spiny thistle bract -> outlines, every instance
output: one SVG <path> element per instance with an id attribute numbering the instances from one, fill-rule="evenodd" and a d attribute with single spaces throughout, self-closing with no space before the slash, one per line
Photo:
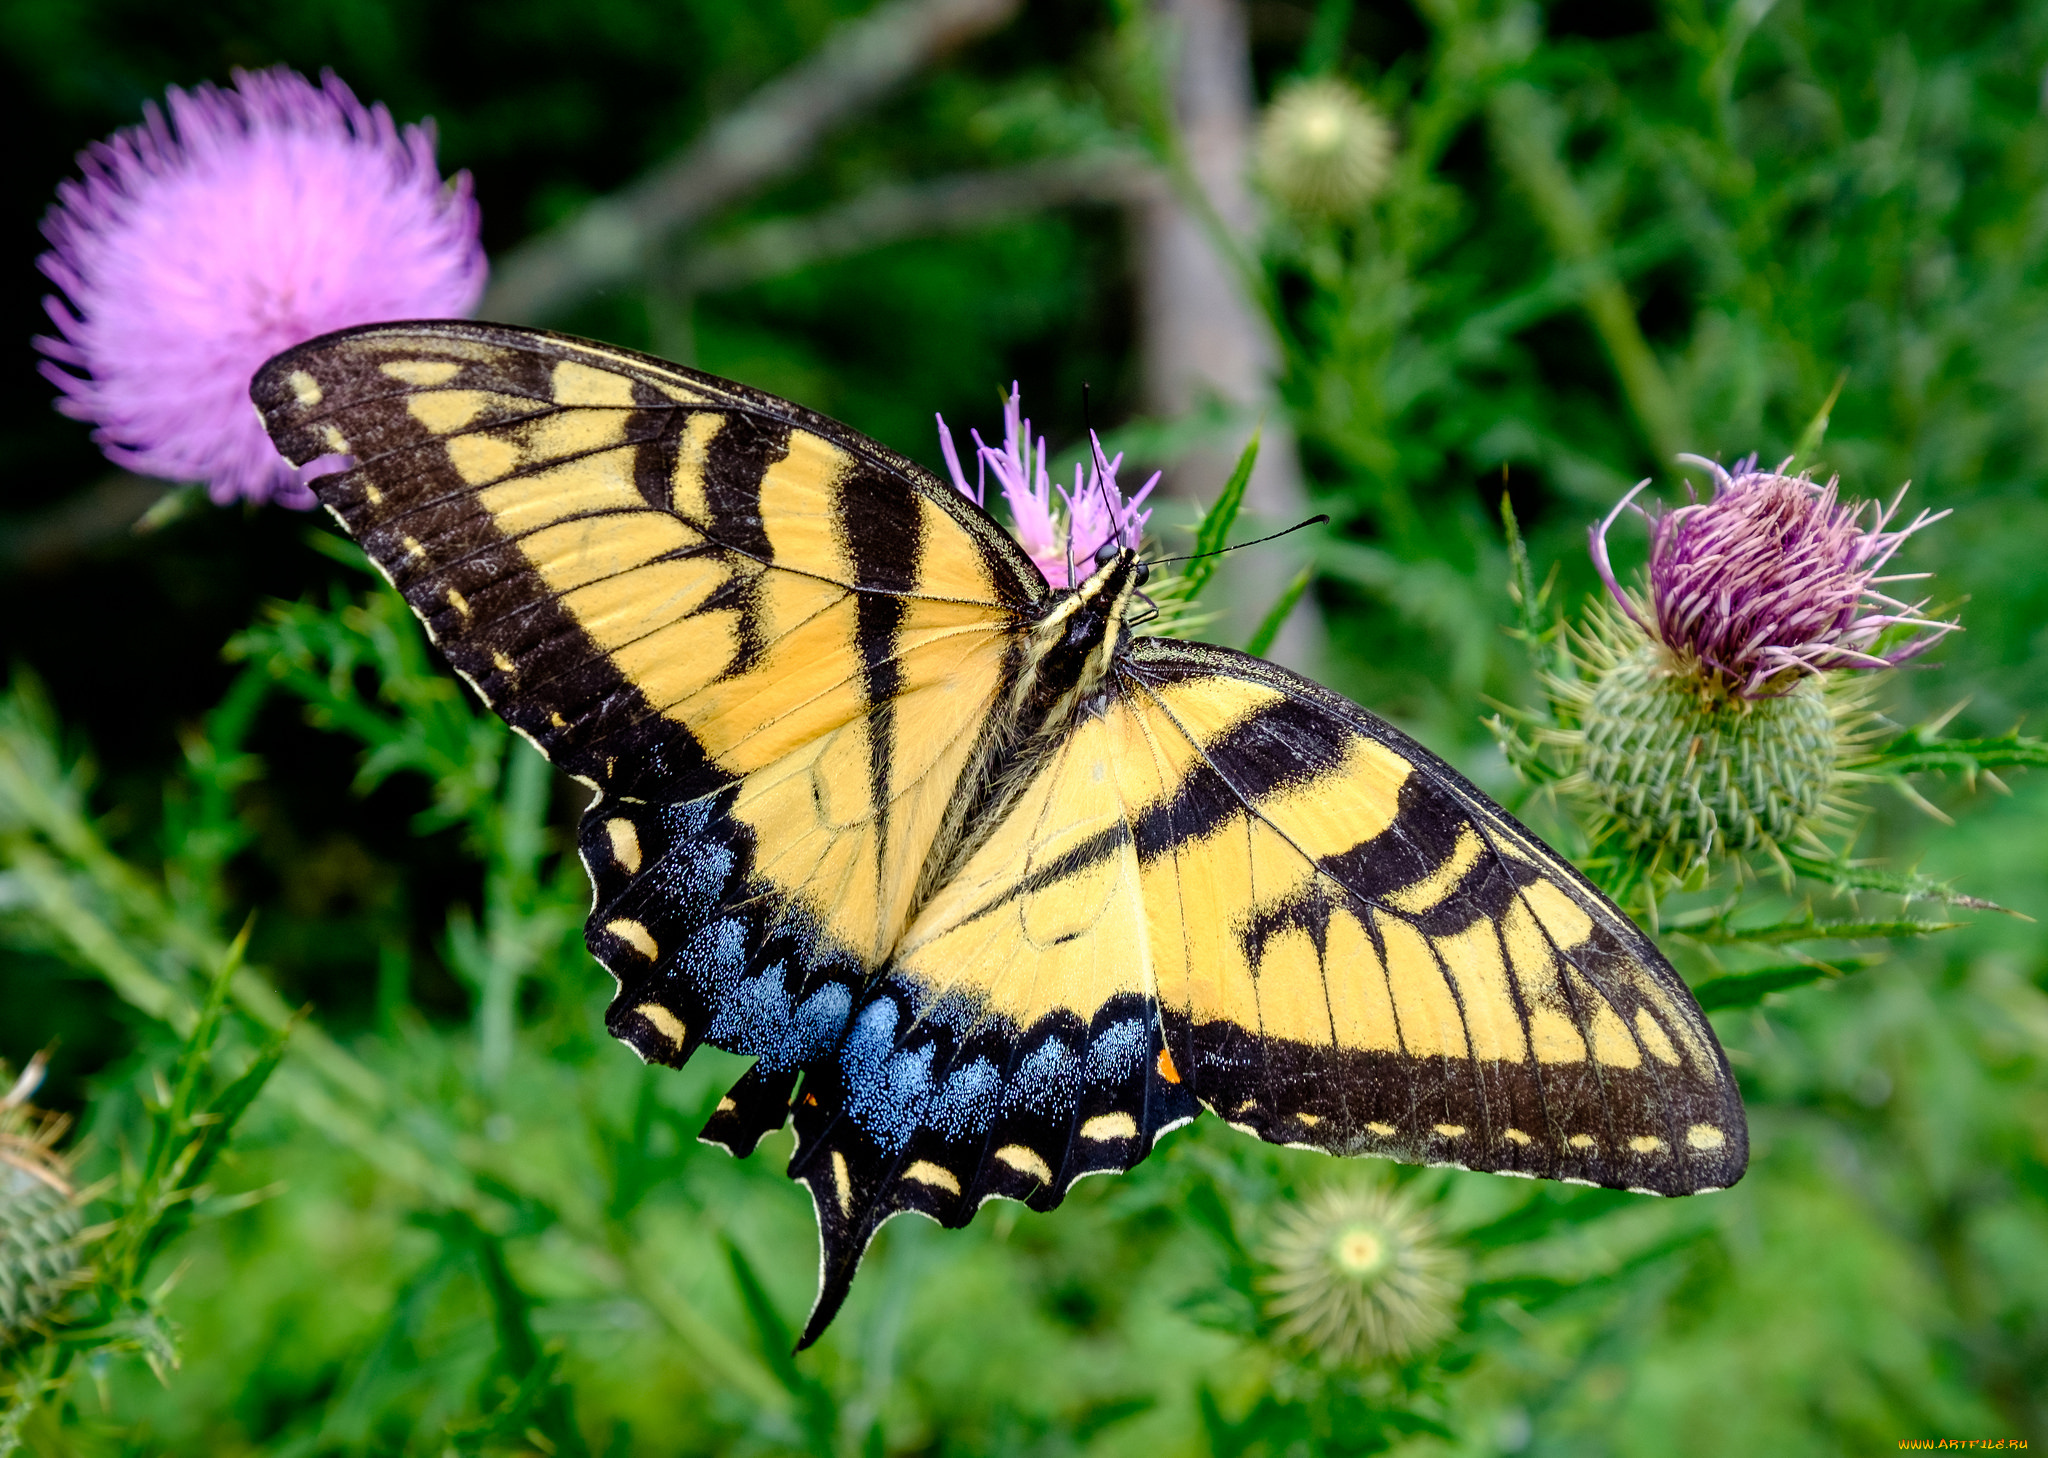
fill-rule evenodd
<path id="1" fill-rule="evenodd" d="M 1390 125 L 1354 85 L 1334 78 L 1316 78 L 1290 83 L 1269 105 L 1258 136 L 1256 172 L 1265 189 L 1287 209 L 1307 217 L 1339 217 L 1357 212 L 1383 189 L 1392 172 L 1394 140 Z"/>
<path id="2" fill-rule="evenodd" d="M 38 1324 L 80 1279 L 83 1216 L 69 1158 L 56 1147 L 69 1121 L 35 1111 L 26 1101 L 40 1080 L 43 1064 L 38 1056 L 0 1102 L 0 1349 L 14 1344 Z"/>
<path id="3" fill-rule="evenodd" d="M 1572 636 L 1577 675 L 1550 679 L 1546 686 L 1565 726 L 1542 737 L 1562 747 L 1572 771 L 1559 787 L 1597 811 L 1596 840 L 1618 840 L 1650 870 L 1678 877 L 1753 853 L 1778 861 L 1787 849 L 1826 854 L 1825 837 L 1850 826 L 1850 805 L 1841 793 L 1842 776 L 1858 760 L 1871 718 L 1866 685 L 1848 674 L 1803 675 L 1773 695 L 1748 698 L 1658 641 L 1651 641 L 1630 621 L 1598 604 Z"/>
<path id="4" fill-rule="evenodd" d="M 1788 846 L 1826 853 L 1822 836 L 1848 825 L 1842 785 L 1866 735 L 1869 695 L 1859 671 L 1888 668 L 1919 654 L 1958 625 L 1924 617 L 1925 602 L 1905 604 L 1878 589 L 1905 577 L 1878 575 L 1908 537 L 1941 516 L 1923 513 L 1904 529 L 1886 530 L 1899 503 L 1838 502 L 1836 482 L 1754 469 L 1754 456 L 1730 472 L 1694 456 L 1684 458 L 1714 473 L 1712 499 L 1644 516 L 1652 535 L 1646 595 L 1621 587 L 1608 560 L 1607 533 L 1641 485 L 1591 531 L 1591 555 L 1613 601 L 1595 606 L 1571 639 L 1575 673 L 1553 677 L 1546 686 L 1565 726 L 1544 736 L 1563 749 L 1572 768 L 1562 787 L 1596 804 L 1605 817 L 1600 838 L 1617 837 L 1652 869 L 1679 876 L 1757 851 L 1781 862 Z"/>
<path id="5" fill-rule="evenodd" d="M 1582 773 L 1615 816 L 1697 856 L 1741 852 L 1790 841 L 1819 810 L 1838 755 L 1835 715 L 1818 679 L 1805 678 L 1775 697 L 1756 699 L 1721 693 L 1675 666 L 1657 645 L 1645 644 L 1620 658 L 1592 689 L 1584 706 Z"/>
<path id="6" fill-rule="evenodd" d="M 1334 1184 L 1283 1211 L 1263 1253 L 1269 1272 L 1258 1283 L 1266 1293 L 1265 1309 L 1282 1339 L 1332 1365 L 1361 1364 L 1383 1357 L 1401 1357 L 1429 1348 L 1447 1336 L 1455 1325 L 1454 1308 L 1462 1291 L 1459 1257 L 1439 1241 L 1434 1221 L 1407 1194 L 1378 1184 Z"/>

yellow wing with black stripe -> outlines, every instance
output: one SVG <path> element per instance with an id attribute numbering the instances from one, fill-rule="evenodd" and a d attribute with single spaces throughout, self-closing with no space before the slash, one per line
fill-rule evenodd
<path id="1" fill-rule="evenodd" d="M 589 928 L 592 948 L 622 982 L 609 1024 L 645 1056 L 679 1064 L 700 1040 L 767 1056 L 789 1040 L 768 1013 L 750 1023 L 728 995 L 741 970 L 806 947 L 784 996 L 812 1006 L 813 1042 L 837 1036 L 828 1014 L 884 962 L 900 933 L 921 869 L 1012 668 L 1018 622 L 1049 589 L 1028 559 L 985 514 L 917 467 L 834 423 L 759 393 L 622 351 L 531 331 L 449 322 L 372 326 L 313 341 L 269 363 L 252 392 L 283 452 L 295 459 L 346 453 L 353 469 L 316 481 L 319 496 L 421 616 L 437 644 L 482 697 L 559 765 L 602 792 L 586 819 L 581 849 L 604 895 Z M 682 816 L 700 869 L 679 871 L 663 816 Z"/>
<path id="2" fill-rule="evenodd" d="M 810 1183 L 827 1241 L 826 1316 L 878 1222 L 905 1207 L 960 1225 L 985 1198 L 1004 1194 L 1049 1209 L 1082 1175 L 1127 1169 L 1201 1106 L 1269 1142 L 1674 1195 L 1720 1189 L 1740 1178 L 1748 1156 L 1742 1104 L 1716 1040 L 1683 983 L 1638 929 L 1578 874 L 1442 762 L 1391 727 L 1309 681 L 1230 650 L 1145 639 L 1120 657 L 1115 689 L 1045 760 L 995 828 L 908 927 L 887 974 L 856 1009 L 848 1042 L 808 1083 L 792 1173 Z"/>

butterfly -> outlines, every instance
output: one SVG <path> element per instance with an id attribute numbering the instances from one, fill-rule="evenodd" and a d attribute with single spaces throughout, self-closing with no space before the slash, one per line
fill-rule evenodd
<path id="1" fill-rule="evenodd" d="M 920 466 L 822 416 L 760 392 L 638 354 L 552 334 L 481 323 L 427 321 L 353 328 L 290 349 L 257 373 L 251 394 L 286 458 L 352 457 L 313 489 L 415 610 L 452 667 L 556 765 L 595 790 L 578 838 L 595 893 L 586 941 L 618 983 L 606 1026 L 646 1060 L 678 1067 L 704 1043 L 754 1058 L 702 1131 L 738 1157 L 793 1119 L 791 1177 L 808 1187 L 821 1231 L 822 1277 L 804 1345 L 836 1314 L 875 1230 L 904 1210 L 959 1228 L 996 1196 L 1050 1210 L 1081 1176 L 1128 1170 L 1204 1108 L 1272 1143 L 1671 1195 L 1725 1188 L 1746 1168 L 1747 1125 L 1724 1055 L 1685 985 L 1638 928 L 1567 863 L 1441 760 L 1386 722 L 1302 676 L 1232 650 L 1132 633 L 1148 562 L 1119 539 L 1059 591 L 992 517 Z"/>

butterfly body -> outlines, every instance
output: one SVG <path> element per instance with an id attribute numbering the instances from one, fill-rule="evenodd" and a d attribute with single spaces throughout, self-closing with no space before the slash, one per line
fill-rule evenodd
<path id="1" fill-rule="evenodd" d="M 878 1225 L 905 1209 L 957 1226 L 995 1196 L 1050 1209 L 1081 1176 L 1127 1169 L 1205 1107 L 1270 1142 L 1684 1195 L 1733 1183 L 1747 1158 L 1741 1105 L 1711 1029 L 1654 946 L 1578 874 L 1447 766 L 1391 726 L 1308 680 L 1230 650 L 1132 634 L 1146 564 L 1121 541 L 1073 589 L 1056 592 L 994 521 L 918 466 L 787 402 L 624 351 L 496 325 L 379 325 L 310 342 L 265 366 L 253 392 L 287 457 L 350 453 L 357 464 L 315 490 L 415 607 L 453 665 L 521 732 L 596 791 L 578 842 L 596 891 L 587 940 L 619 985 L 606 1025 L 648 1060 L 679 1065 L 704 1042 L 755 1058 L 704 1133 L 739 1155 L 793 1119 L 792 1175 L 810 1188 L 822 1232 L 824 1275 L 807 1342 L 831 1319 Z"/>
<path id="2" fill-rule="evenodd" d="M 1134 550 L 1121 550 L 1072 590 L 1055 595 L 1027 638 L 1024 661 L 1033 694 L 1051 701 L 1050 719 L 1059 720 L 1062 704 L 1068 711 L 1101 692 L 1110 675 L 1116 654 L 1126 649 L 1130 637 L 1128 615 L 1145 565 Z"/>

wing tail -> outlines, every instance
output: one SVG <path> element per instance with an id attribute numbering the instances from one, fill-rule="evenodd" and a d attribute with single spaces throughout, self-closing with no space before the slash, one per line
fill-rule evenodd
<path id="1" fill-rule="evenodd" d="M 766 1135 L 779 1131 L 789 1120 L 794 1091 L 801 1069 L 770 1070 L 758 1062 L 735 1082 L 698 1134 L 702 1142 L 720 1147 L 738 1159 L 748 1157 Z"/>

